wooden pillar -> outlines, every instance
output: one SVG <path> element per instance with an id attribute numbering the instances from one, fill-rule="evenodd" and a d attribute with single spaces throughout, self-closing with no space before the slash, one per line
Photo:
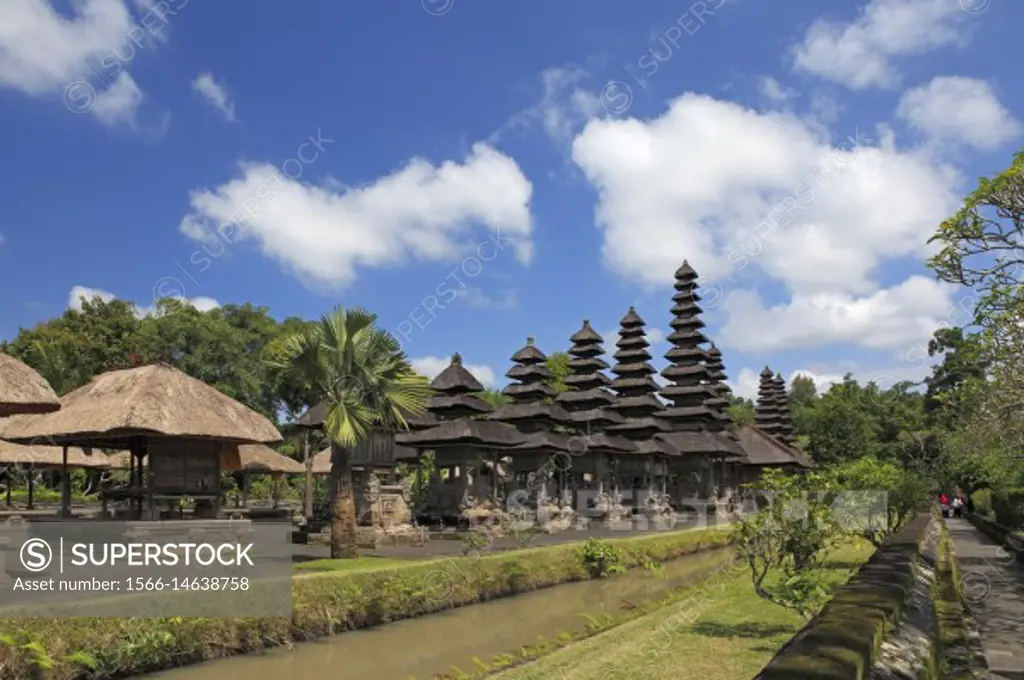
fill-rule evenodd
<path id="1" fill-rule="evenodd" d="M 241 507 L 247 507 L 249 479 L 249 475 L 244 469 L 241 473 L 241 486 L 240 490 L 241 502 Z"/>
<path id="2" fill-rule="evenodd" d="M 312 467 L 313 461 L 310 455 L 309 430 L 304 430 L 304 457 L 303 459 L 305 467 L 304 480 L 304 513 L 307 523 L 312 520 L 313 512 L 313 487 L 314 489 Z"/>
<path id="3" fill-rule="evenodd" d="M 153 493 L 153 489 L 154 475 L 152 469 L 152 461 L 148 456 L 148 441 L 144 439 L 139 443 L 142 453 L 140 460 L 140 469 L 142 466 L 142 462 L 145 461 L 144 472 L 146 507 L 147 513 L 150 520 L 156 519 L 155 501 Z"/>
<path id="4" fill-rule="evenodd" d="M 34 495 L 34 472 L 30 465 L 28 472 L 28 498 L 26 508 L 28 510 L 34 510 L 34 505 L 33 499 Z"/>
<path id="5" fill-rule="evenodd" d="M 4 476 L 6 483 L 6 507 L 9 508 L 11 507 L 11 489 L 12 483 L 11 478 L 10 465 L 5 469 Z"/>
<path id="6" fill-rule="evenodd" d="M 63 517 L 71 517 L 71 489 L 70 478 L 68 472 L 68 445 L 64 444 L 62 447 L 61 487 L 61 502 L 60 515 Z"/>
<path id="7" fill-rule="evenodd" d="M 271 481 L 272 501 L 272 508 L 278 508 L 280 499 L 280 491 L 283 478 L 282 473 L 272 472 L 270 474 Z"/>

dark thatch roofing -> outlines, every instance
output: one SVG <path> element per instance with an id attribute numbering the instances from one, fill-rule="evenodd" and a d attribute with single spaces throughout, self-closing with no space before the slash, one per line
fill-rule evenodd
<path id="1" fill-rule="evenodd" d="M 519 364 L 530 365 L 543 363 L 547 359 L 546 355 L 535 346 L 535 339 L 528 336 L 526 345 L 511 357 L 511 361 Z"/>
<path id="2" fill-rule="evenodd" d="M 603 343 L 603 339 L 591 326 L 589 320 L 584 320 L 582 328 L 570 337 L 570 341 L 575 344 L 598 344 Z"/>
<path id="3" fill-rule="evenodd" d="M 808 468 L 813 467 L 813 463 L 799 450 L 783 443 L 767 432 L 756 426 L 743 426 L 736 431 L 740 445 L 747 454 L 746 464 L 758 466 L 783 466 L 787 465 Z"/>
<path id="4" fill-rule="evenodd" d="M 645 324 L 644 320 L 640 317 L 633 306 L 630 306 L 627 312 L 620 321 L 620 327 L 628 328 L 640 326 L 644 326 Z"/>
<path id="5" fill-rule="evenodd" d="M 485 391 L 483 385 L 463 366 L 461 355 L 457 353 L 452 356 L 451 363 L 430 383 L 430 387 L 436 391 L 448 394 L 456 394 Z"/>
<path id="6" fill-rule="evenodd" d="M 574 452 L 572 448 L 573 444 L 571 435 L 546 431 L 526 434 L 523 435 L 523 443 L 512 447 L 511 451 L 550 453 L 566 453 L 572 455 Z"/>
<path id="7" fill-rule="evenodd" d="M 58 410 L 61 406 L 57 395 L 43 377 L 23 362 L 7 354 L 0 353 L 0 417 L 4 417 L 19 414 L 46 413 Z"/>
<path id="8" fill-rule="evenodd" d="M 697 279 L 697 273 L 688 262 L 687 260 L 684 260 L 683 264 L 677 269 L 674 275 L 677 280 L 687 281 Z"/>
<path id="9" fill-rule="evenodd" d="M 491 412 L 495 409 L 491 404 L 474 395 L 466 394 L 459 394 L 451 396 L 438 395 L 432 397 L 427 401 L 428 414 L 438 413 L 447 411 L 456 412 L 470 412 L 482 414 Z M 419 427 L 409 429 L 424 429 Z"/>
<path id="10" fill-rule="evenodd" d="M 561 406 L 554 404 L 548 404 L 541 401 L 521 403 L 510 403 L 502 406 L 497 410 L 486 416 L 486 420 L 497 421 L 506 421 L 513 423 L 520 421 L 534 422 L 547 420 L 556 423 L 569 423 L 570 415 Z"/>
<path id="11" fill-rule="evenodd" d="M 153 436 L 208 439 L 236 443 L 273 443 L 282 440 L 281 435 L 268 419 L 208 385 L 166 364 L 159 363 L 130 369 L 111 371 L 94 377 L 90 383 L 67 394 L 61 400 L 61 410 L 46 414 L 13 416 L 0 424 L 3 438 L 22 442 L 45 438 L 55 444 L 82 444 L 117 441 L 134 436 Z"/>
<path id="12" fill-rule="evenodd" d="M 724 433 L 716 433 L 704 431 L 679 431 L 654 435 L 678 455 L 700 455 L 727 458 L 745 458 L 745 453 L 736 440 Z"/>
<path id="13" fill-rule="evenodd" d="M 523 443 L 524 438 L 515 428 L 507 424 L 485 420 L 469 420 L 461 419 L 443 422 L 436 426 L 425 430 L 397 434 L 395 439 L 398 444 L 419 449 L 428 449 L 438 447 L 462 445 L 475 445 L 493 448 L 509 448 Z"/>

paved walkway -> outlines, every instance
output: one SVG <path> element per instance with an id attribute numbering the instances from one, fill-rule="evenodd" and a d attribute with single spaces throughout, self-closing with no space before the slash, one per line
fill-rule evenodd
<path id="1" fill-rule="evenodd" d="M 977 624 L 988 665 L 994 680 L 1024 680 L 1024 567 L 1019 556 L 1015 558 L 990 540 L 964 519 L 948 519 L 947 525 L 953 539 L 962 575 L 962 586 L 966 602 Z"/>

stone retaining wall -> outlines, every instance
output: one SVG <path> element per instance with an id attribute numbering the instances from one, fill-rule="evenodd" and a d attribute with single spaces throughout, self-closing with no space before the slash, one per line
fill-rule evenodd
<path id="1" fill-rule="evenodd" d="M 889 539 L 819 613 L 772 659 L 754 680 L 864 680 L 868 678 L 887 632 L 898 623 L 914 587 L 915 568 L 932 521 L 931 515 L 921 513 Z"/>

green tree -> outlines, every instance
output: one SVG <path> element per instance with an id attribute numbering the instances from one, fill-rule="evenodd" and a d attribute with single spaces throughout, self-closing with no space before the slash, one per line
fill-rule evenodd
<path id="1" fill-rule="evenodd" d="M 808 426 L 810 452 L 815 461 L 821 464 L 831 464 L 849 461 L 874 452 L 876 441 L 874 423 L 867 409 L 863 391 L 849 373 L 842 383 L 833 385 L 827 394 L 821 397 L 814 408 L 814 416 Z"/>
<path id="2" fill-rule="evenodd" d="M 280 402 L 273 391 L 274 385 L 268 378 L 263 350 L 277 336 L 277 322 L 269 316 L 267 308 L 249 305 L 229 305 L 204 312 L 174 298 L 157 302 L 157 311 L 139 322 L 136 345 L 139 359 L 144 362 L 163 361 L 206 383 L 275 421 Z"/>
<path id="3" fill-rule="evenodd" d="M 490 390 L 488 389 L 479 395 L 482 399 L 496 408 L 502 406 L 511 402 L 511 398 L 497 390 Z"/>
<path id="4" fill-rule="evenodd" d="M 331 558 L 357 557 L 356 520 L 350 457 L 350 450 L 367 437 L 373 429 L 395 431 L 408 429 L 406 415 L 422 415 L 431 392 L 427 380 L 414 371 L 396 338 L 376 325 L 377 316 L 361 309 L 338 307 L 309 331 L 291 336 L 287 342 L 287 353 L 313 385 L 317 401 L 326 400 L 327 406 L 324 428 L 332 443 L 331 493 L 332 501 Z"/>
<path id="5" fill-rule="evenodd" d="M 68 309 L 61 316 L 42 323 L 31 329 L 22 329 L 12 342 L 3 344 L 3 351 L 19 358 L 42 374 L 61 395 L 85 384 L 94 376 L 102 372 L 130 367 L 133 363 L 135 340 L 139 322 L 134 305 L 120 300 L 105 301 L 98 297 L 82 300 L 81 309 Z"/>
<path id="6" fill-rule="evenodd" d="M 818 395 L 815 383 L 813 379 L 800 373 L 792 377 L 789 393 L 789 399 L 792 406 L 808 406 L 813 405 Z"/>
<path id="7" fill-rule="evenodd" d="M 1024 150 L 1016 154 L 1010 166 L 996 177 L 980 179 L 978 186 L 966 199 L 956 214 L 942 223 L 930 240 L 942 248 L 928 263 L 942 280 L 974 288 L 981 294 L 973 319 L 982 326 L 996 321 L 1014 306 L 1019 297 L 1024 269 Z"/>
<path id="8" fill-rule="evenodd" d="M 733 395 L 730 395 L 730 403 L 728 410 L 730 416 L 735 426 L 740 427 L 754 424 L 755 417 L 754 403 L 749 399 Z"/>
<path id="9" fill-rule="evenodd" d="M 800 476 L 769 468 L 751 488 L 760 498 L 760 510 L 745 515 L 734 530 L 736 551 L 749 565 L 754 589 L 758 596 L 775 604 L 794 609 L 807 618 L 828 599 L 829 593 L 823 581 L 823 562 L 829 552 L 843 535 L 831 512 L 831 506 L 838 490 L 832 475 L 813 472 Z"/>
<path id="10" fill-rule="evenodd" d="M 559 393 L 569 389 L 564 380 L 572 373 L 569 364 L 571 357 L 567 352 L 558 351 L 552 353 L 547 357 L 546 366 L 553 375 L 553 379 L 548 383 Z"/>

